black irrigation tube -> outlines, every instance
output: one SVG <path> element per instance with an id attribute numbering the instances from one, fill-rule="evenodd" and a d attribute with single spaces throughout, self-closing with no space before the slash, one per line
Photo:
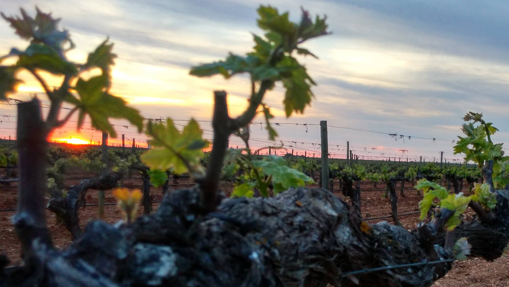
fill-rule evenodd
<path id="1" fill-rule="evenodd" d="M 342 275 L 343 278 L 353 275 L 363 274 L 387 270 L 404 268 L 421 266 L 426 265 L 432 265 L 446 263 L 455 261 L 455 259 L 447 259 L 445 260 L 440 260 L 427 262 L 413 263 L 397 265 L 381 267 L 369 269 L 364 269 L 348 272 Z"/>
<path id="2" fill-rule="evenodd" d="M 382 219 L 387 218 L 391 218 L 392 216 L 393 215 L 388 215 L 386 216 L 377 217 L 371 218 L 364 218 L 365 221 L 372 220 Z M 422 213 L 419 211 L 414 211 L 416 212 L 412 212 L 401 214 L 396 215 L 399 217 L 404 216 L 408 216 Z"/>
<path id="3" fill-rule="evenodd" d="M 366 215 L 368 215 L 371 217 L 377 216 L 381 216 L 386 213 L 388 209 L 385 209 L 381 208 L 383 209 L 372 210 L 368 212 L 366 212 Z M 398 213 L 404 214 L 405 213 L 415 212 L 419 210 L 414 209 L 404 210 L 399 210 L 398 208 Z"/>
<path id="4" fill-rule="evenodd" d="M 192 186 L 197 184 L 195 183 L 179 183 L 177 184 L 168 184 L 169 187 L 182 186 L 186 187 L 190 185 Z M 143 185 L 125 185 L 124 187 L 130 188 L 139 187 L 143 187 Z M 17 178 L 15 181 L 4 181 L 0 180 L 0 183 L 6 183 L 13 182 L 17 182 Z M 16 186 L 12 186 L 11 188 L 17 188 Z M 152 185 L 151 187 L 153 187 Z"/>
<path id="5" fill-rule="evenodd" d="M 0 209 L 0 212 L 5 212 L 16 211 L 16 209 Z"/>
<path id="6" fill-rule="evenodd" d="M 364 192 L 371 192 L 378 191 L 382 192 L 380 191 L 385 191 L 385 189 L 361 189 L 361 195 L 363 191 Z M 411 188 L 405 188 L 404 191 L 414 191 L 417 189 Z"/>
<path id="7" fill-rule="evenodd" d="M 110 205 L 117 205 L 117 203 L 104 203 L 105 206 Z M 98 206 L 98 204 L 86 204 L 85 207 L 90 206 Z M 152 205 L 153 204 L 161 203 L 161 201 L 152 201 Z"/>
<path id="8" fill-rule="evenodd" d="M 0 212 L 14 212 L 17 210 L 15 209 L 0 209 Z M 104 203 L 105 206 L 110 206 L 117 205 L 117 203 Z M 83 207 L 92 206 L 98 206 L 98 204 L 87 204 Z M 152 204 L 156 204 L 161 203 L 161 201 L 153 201 Z"/>

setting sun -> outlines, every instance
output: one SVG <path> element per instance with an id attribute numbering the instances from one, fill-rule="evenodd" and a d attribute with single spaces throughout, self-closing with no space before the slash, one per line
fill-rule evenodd
<path id="1" fill-rule="evenodd" d="M 72 144 L 81 145 L 85 144 L 89 144 L 89 142 L 78 138 L 70 138 L 66 139 L 56 139 L 53 141 L 58 142 Z"/>

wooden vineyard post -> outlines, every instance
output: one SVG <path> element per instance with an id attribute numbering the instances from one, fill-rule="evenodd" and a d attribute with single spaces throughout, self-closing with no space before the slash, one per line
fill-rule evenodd
<path id="1" fill-rule="evenodd" d="M 441 151 L 441 158 L 440 163 L 441 171 L 443 168 L 443 153 L 445 152 Z"/>
<path id="2" fill-rule="evenodd" d="M 103 164 L 103 165 L 101 172 L 101 176 L 105 176 L 107 172 L 108 156 L 108 148 L 107 144 L 108 140 L 108 135 L 105 131 L 102 134 L 102 146 L 101 150 L 102 154 L 101 160 Z M 99 190 L 98 195 L 98 214 L 100 219 L 104 219 L 104 211 L 105 195 L 105 191 L 103 190 Z"/>
<path id="3" fill-rule="evenodd" d="M 401 224 L 398 219 L 397 212 L 397 203 L 398 197 L 397 199 L 396 184 L 396 180 L 394 179 L 390 179 L 389 182 L 388 187 L 390 195 L 391 209 L 391 214 L 393 221 L 394 225 L 401 225 Z"/>
<path id="4" fill-rule="evenodd" d="M 346 155 L 347 164 L 349 164 L 350 153 L 349 146 L 349 141 L 347 141 L 347 157 Z"/>
<path id="5" fill-rule="evenodd" d="M 132 153 L 135 154 L 136 153 L 135 138 L 133 138 L 132 147 Z"/>
<path id="6" fill-rule="evenodd" d="M 271 152 L 271 147 L 269 147 L 269 155 L 273 154 Z"/>
<path id="7" fill-rule="evenodd" d="M 125 136 L 126 135 L 122 134 L 122 152 L 125 159 L 126 154 L 125 151 Z"/>
<path id="8" fill-rule="evenodd" d="M 150 177 L 147 171 L 144 171 L 142 174 L 143 189 L 142 194 L 143 192 L 142 204 L 144 208 L 144 214 L 150 214 L 152 211 L 152 200 L 150 196 Z M 164 188 L 163 191 L 164 193 Z"/>
<path id="9" fill-rule="evenodd" d="M 327 121 L 322 121 L 320 122 L 321 130 L 321 161 L 322 159 L 321 166 L 321 188 L 327 189 L 328 187 L 329 170 L 328 151 L 328 140 L 327 125 Z"/>

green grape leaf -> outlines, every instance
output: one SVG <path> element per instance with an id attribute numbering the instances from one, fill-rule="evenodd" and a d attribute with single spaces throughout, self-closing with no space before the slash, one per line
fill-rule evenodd
<path id="1" fill-rule="evenodd" d="M 193 118 L 189 121 L 188 125 L 184 127 L 183 131 L 179 132 L 176 128 L 172 120 L 168 117 L 166 124 L 162 123 L 153 123 L 151 120 L 147 125 L 146 133 L 152 138 L 148 141 L 153 147 L 141 156 L 141 160 L 150 167 L 165 170 L 172 168 L 175 174 L 181 174 L 189 171 L 194 176 L 200 176 L 203 172 L 203 168 L 200 163 L 200 159 L 203 155 L 202 149 L 197 147 L 207 148 L 210 143 L 202 138 L 202 131 L 197 123 Z"/>
<path id="2" fill-rule="evenodd" d="M 489 131 L 490 135 L 492 135 L 496 133 L 498 130 L 499 132 L 499 129 L 495 127 L 491 126 L 494 124 L 490 123 L 487 123 L 486 125 Z"/>
<path id="3" fill-rule="evenodd" d="M 423 179 L 418 181 L 417 185 L 414 188 L 423 192 L 423 199 L 419 203 L 419 207 L 421 212 L 420 221 L 427 217 L 426 216 L 429 210 L 433 206 L 433 202 L 435 198 L 442 199 L 447 198 L 448 194 L 447 190 L 443 187 L 433 182 Z"/>
<path id="4" fill-rule="evenodd" d="M 99 45 L 96 50 L 88 55 L 87 61 L 84 67 L 87 69 L 91 68 L 96 67 L 101 69 L 103 75 L 108 75 L 110 78 L 110 66 L 114 65 L 114 59 L 117 58 L 117 55 L 112 53 L 113 43 L 108 44 L 108 39 L 107 39 Z"/>
<path id="5" fill-rule="evenodd" d="M 270 56 L 273 46 L 271 42 L 267 41 L 260 37 L 254 34 L 253 35 L 255 43 L 254 51 L 256 52 L 249 54 L 258 57 L 261 61 L 262 62 L 267 62 Z"/>
<path id="6" fill-rule="evenodd" d="M 294 187 L 305 186 L 306 183 L 310 183 L 314 182 L 312 179 L 301 172 L 287 166 L 286 162 L 283 157 L 273 156 L 268 156 L 261 160 L 256 160 L 252 161 L 253 166 L 259 169 L 264 174 L 272 177 L 273 184 L 275 188 L 278 192 L 289 189 L 290 187 Z M 277 184 L 281 184 L 277 186 Z"/>
<path id="7" fill-rule="evenodd" d="M 254 68 L 252 73 L 253 77 L 253 80 L 257 81 L 270 80 L 274 81 L 279 79 L 280 75 L 278 69 L 271 67 L 269 67 L 264 65 L 259 67 Z"/>
<path id="8" fill-rule="evenodd" d="M 289 188 L 285 188 L 283 184 L 281 182 L 277 182 L 273 184 L 273 193 L 276 195 L 282 192 L 287 190 Z"/>
<path id="9" fill-rule="evenodd" d="M 468 152 L 468 147 L 471 143 L 471 141 L 469 139 L 461 137 L 458 136 L 459 139 L 454 147 L 454 154 L 465 153 L 467 150 Z"/>
<path id="10" fill-rule="evenodd" d="M 268 130 L 269 134 L 269 139 L 271 140 L 275 140 L 275 139 L 278 135 L 275 129 L 271 126 L 270 122 L 270 118 L 271 119 L 275 117 L 270 113 L 270 109 L 264 104 L 262 104 L 263 112 L 265 117 L 266 123 L 266 129 Z"/>
<path id="11" fill-rule="evenodd" d="M 286 56 L 278 65 L 279 70 L 288 70 L 289 76 L 282 79 L 283 84 L 286 89 L 285 97 L 283 102 L 285 107 L 286 116 L 289 117 L 294 112 L 299 113 L 303 113 L 307 104 L 308 106 L 314 96 L 311 90 L 311 85 L 315 85 L 314 81 L 309 76 L 306 71 L 306 68 L 301 65 L 291 56 Z"/>
<path id="12" fill-rule="evenodd" d="M 297 31 L 297 26 L 293 23 L 289 21 L 288 12 L 280 15 L 277 9 L 270 6 L 259 6 L 258 13 L 260 17 L 258 20 L 258 26 L 264 30 L 273 31 L 282 35 L 283 36 L 295 36 Z"/>
<path id="13" fill-rule="evenodd" d="M 227 149 L 223 165 L 222 176 L 223 179 L 229 179 L 233 177 L 238 170 L 239 168 L 239 164 L 238 166 L 237 161 L 242 154 L 243 149 Z"/>
<path id="14" fill-rule="evenodd" d="M 414 187 L 415 189 L 423 191 L 423 193 L 427 193 L 430 189 L 436 190 L 440 190 L 442 195 L 444 194 L 446 195 L 442 197 L 439 197 L 442 199 L 446 197 L 447 195 L 448 194 L 446 189 L 438 184 L 433 182 L 431 182 L 425 179 L 422 179 L 418 181 L 416 186 Z"/>
<path id="15" fill-rule="evenodd" d="M 57 185 L 54 178 L 47 178 L 47 188 L 50 189 L 57 187 Z"/>
<path id="16" fill-rule="evenodd" d="M 277 46 L 283 42 L 283 37 L 278 33 L 271 31 L 270 31 L 266 33 L 265 36 L 266 37 L 268 41 L 270 41 L 273 46 Z"/>
<path id="17" fill-rule="evenodd" d="M 235 198 L 242 197 L 252 198 L 254 194 L 253 188 L 253 184 L 251 183 L 246 182 L 235 186 L 233 191 L 231 195 L 231 198 Z"/>
<path id="18" fill-rule="evenodd" d="M 447 221 L 446 226 L 449 231 L 453 230 L 457 226 L 461 223 L 459 216 L 463 214 L 468 206 L 471 200 L 472 196 L 465 197 L 462 192 L 458 194 L 449 194 L 446 198 L 441 200 L 440 207 L 453 211 L 454 215 Z"/>
<path id="19" fill-rule="evenodd" d="M 509 172 L 508 168 L 509 164 L 509 159 L 508 157 L 504 157 L 499 160 L 501 161 L 496 161 L 494 162 L 493 173 L 493 181 L 496 189 L 504 189 L 509 183 Z"/>
<path id="20" fill-rule="evenodd" d="M 7 157 L 4 155 L 0 155 L 0 166 L 3 167 L 7 166 Z"/>
<path id="21" fill-rule="evenodd" d="M 50 14 L 43 13 L 36 7 L 37 13 L 35 19 L 28 15 L 25 10 L 21 8 L 21 12 L 22 18 L 17 16 L 15 17 L 8 17 L 1 13 L 2 17 L 9 22 L 19 36 L 23 39 L 28 40 L 32 40 L 33 43 L 38 43 L 47 45 L 53 48 L 60 54 L 62 54 L 63 44 L 70 41 L 72 47 L 73 45 L 67 30 L 59 31 L 58 28 L 58 23 L 61 19 L 53 19 Z"/>
<path id="22" fill-rule="evenodd" d="M 480 203 L 484 209 L 489 210 L 491 210 L 495 208 L 497 203 L 496 194 L 492 192 L 491 193 L 491 188 L 489 184 L 485 183 L 483 184 L 475 183 L 474 190 L 473 188 L 474 194 L 472 197 L 472 201 Z"/>
<path id="23" fill-rule="evenodd" d="M 308 56 L 308 55 L 313 57 L 317 59 L 318 59 L 318 57 L 312 53 L 307 49 L 303 48 L 298 48 L 296 49 L 298 54 L 301 55 Z"/>
<path id="24" fill-rule="evenodd" d="M 18 155 L 17 151 L 13 151 L 12 153 L 11 151 L 11 154 L 7 156 L 7 159 L 9 163 L 13 165 L 17 165 L 18 161 Z"/>
<path id="25" fill-rule="evenodd" d="M 220 61 L 209 64 L 206 64 L 194 67 L 191 68 L 190 75 L 201 77 L 207 77 L 219 74 L 223 75 L 225 79 L 227 79 L 236 74 L 251 71 L 257 58 L 251 56 L 243 57 L 236 55 L 230 53 L 230 54 L 225 61 Z"/>
<path id="26" fill-rule="evenodd" d="M 301 22 L 299 28 L 299 37 L 302 39 L 301 42 L 309 39 L 329 34 L 327 31 L 328 26 L 326 23 L 326 15 L 322 18 L 316 16 L 314 24 L 309 16 L 308 12 L 302 9 L 302 17 Z"/>
<path id="27" fill-rule="evenodd" d="M 227 149 L 224 161 L 224 164 L 228 164 L 234 162 L 241 156 L 244 149 L 239 149 L 229 148 L 231 149 Z"/>
<path id="28" fill-rule="evenodd" d="M 16 74 L 18 70 L 16 67 L 12 66 L 0 66 L 0 100 L 6 100 L 8 94 L 15 93 L 17 85 L 23 82 L 23 81 L 16 79 Z"/>
<path id="29" fill-rule="evenodd" d="M 35 43 L 33 43 L 23 52 L 15 48 L 12 49 L 9 56 L 17 56 L 20 58 L 15 66 L 20 67 L 30 70 L 43 70 L 56 75 L 74 75 L 77 73 L 77 69 L 76 65 L 68 61 L 64 58 L 52 47 L 46 45 Z"/>
<path id="30" fill-rule="evenodd" d="M 16 34 L 18 34 L 22 39 L 29 40 L 33 37 L 33 30 L 35 27 L 35 22 L 33 18 L 27 14 L 25 10 L 21 7 L 21 13 L 23 18 L 17 17 L 8 17 L 1 13 L 2 17 L 10 23 L 12 28 L 15 30 Z"/>
<path id="31" fill-rule="evenodd" d="M 151 169 L 147 171 L 147 172 L 150 177 L 150 183 L 156 188 L 160 187 L 161 186 L 167 181 L 168 177 L 165 171 L 164 171 L 160 169 Z"/>
<path id="32" fill-rule="evenodd" d="M 463 237 L 458 240 L 455 244 L 453 250 L 454 255 L 457 260 L 466 260 L 468 255 L 470 255 L 472 246 L 469 244 L 467 238 Z"/>
<path id="33" fill-rule="evenodd" d="M 108 77 L 104 75 L 93 77 L 88 80 L 78 79 L 75 89 L 78 93 L 79 99 L 69 94 L 64 100 L 75 105 L 79 108 L 78 123 L 78 129 L 82 127 L 86 115 L 90 116 L 93 128 L 106 132 L 112 137 L 116 137 L 116 133 L 108 119 L 111 118 L 126 119 L 132 124 L 138 127 L 138 131 L 141 132 L 143 128 L 143 119 L 137 110 L 126 106 L 126 102 L 121 98 L 111 95 L 105 91 L 108 82 Z"/>
<path id="34" fill-rule="evenodd" d="M 234 162 L 231 163 L 223 166 L 222 177 L 224 179 L 228 179 L 233 177 L 238 170 L 239 169 L 239 165 Z"/>

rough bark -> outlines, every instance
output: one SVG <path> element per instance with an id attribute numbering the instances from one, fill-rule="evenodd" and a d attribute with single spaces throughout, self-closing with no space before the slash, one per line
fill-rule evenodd
<path id="1" fill-rule="evenodd" d="M 392 179 L 387 183 L 387 187 L 389 191 L 390 196 L 391 208 L 391 214 L 393 221 L 394 225 L 401 225 L 401 224 L 398 219 L 397 212 L 397 199 L 398 201 L 396 189 L 396 184 L 397 180 Z"/>
<path id="2" fill-rule="evenodd" d="M 108 190 L 117 187 L 118 181 L 122 178 L 123 174 L 118 172 L 113 172 L 108 175 L 81 181 L 80 184 L 70 187 L 64 198 L 63 194 L 59 191 L 50 191 L 51 197 L 48 203 L 48 209 L 56 213 L 58 217 L 62 219 L 66 227 L 70 232 L 73 239 L 78 238 L 82 233 L 79 222 L 79 212 L 80 208 L 85 206 L 86 202 L 85 198 L 88 190 L 93 189 L 100 190 Z"/>
<path id="3" fill-rule="evenodd" d="M 144 214 L 148 214 L 152 213 L 152 199 L 150 193 L 150 178 L 149 173 L 145 172 L 142 174 L 143 188 L 143 193 L 142 204 L 144 208 Z"/>
<path id="4" fill-rule="evenodd" d="M 164 196 L 169 190 L 169 179 L 170 173 L 171 172 L 167 171 L 166 170 L 167 178 L 162 187 L 162 195 Z"/>
<path id="5" fill-rule="evenodd" d="M 358 285 L 343 275 L 351 271 L 359 269 L 451 258 L 452 255 L 438 245 L 425 243 L 417 230 L 411 233 L 400 227 L 383 222 L 373 225 L 368 230 L 360 231 L 361 222 L 350 214 L 348 205 L 325 189 L 290 189 L 274 198 L 230 199 L 223 201 L 217 212 L 205 217 L 196 216 L 195 208 L 200 205 L 200 195 L 196 189 L 181 190 L 166 194 L 160 207 L 154 214 L 140 217 L 132 226 L 118 225 L 112 226 L 100 221 L 93 222 L 88 225 L 83 236 L 64 251 L 56 251 L 35 243 L 38 256 L 46 258 L 42 272 L 21 276 L 22 269 L 9 274 L 11 285 L 20 284 L 17 280 L 36 282 L 47 282 L 47 286 L 272 286 L 323 286 L 327 283 L 338 286 L 429 286 L 450 269 L 451 263 L 389 270 L 354 276 L 359 281 Z M 480 256 L 490 260 L 500 256 L 507 243 L 509 220 L 508 200 L 499 195 L 500 202 L 497 207 L 498 221 L 488 227 L 476 221 L 458 226 L 455 238 L 468 237 L 474 256 Z M 445 242 L 445 233 L 436 233 L 435 242 Z M 427 228 L 422 230 L 435 230 L 431 222 Z M 488 248 L 486 242 L 487 238 L 491 243 Z"/>
<path id="6" fill-rule="evenodd" d="M 360 187 L 360 182 L 359 180 L 355 181 L 355 188 L 354 186 L 354 182 L 351 178 L 346 177 L 342 179 L 344 183 L 343 185 L 343 189 L 342 191 L 344 195 L 350 197 L 352 206 L 352 210 L 353 214 L 359 218 L 361 218 L 361 208 Z"/>
<path id="7" fill-rule="evenodd" d="M 245 125 L 238 126 L 235 130 L 232 126 L 232 121 L 228 114 L 227 97 L 226 92 L 222 91 L 216 91 L 214 94 L 214 109 L 212 123 L 214 133 L 213 144 L 213 148 L 210 154 L 209 161 L 205 177 L 200 183 L 202 194 L 202 204 L 204 213 L 211 212 L 215 210 L 218 204 L 215 200 L 217 198 L 216 194 L 221 176 L 221 168 L 217 168 L 222 166 L 228 145 L 229 136 L 236 130 Z"/>
<path id="8" fill-rule="evenodd" d="M 455 195 L 456 194 L 459 194 L 461 192 L 460 183 L 461 179 L 455 176 L 455 177 L 452 181 L 453 186 L 454 190 Z"/>
<path id="9" fill-rule="evenodd" d="M 17 235 L 20 239 L 24 255 L 28 258 L 35 256 L 32 244 L 36 240 L 50 247 L 52 246 L 51 240 L 47 228 L 44 204 L 44 196 L 46 192 L 47 142 L 46 140 L 47 136 L 46 127 L 41 115 L 40 102 L 35 98 L 31 101 L 18 104 L 17 143 L 19 175 L 17 212 L 13 219 Z"/>
<path id="10" fill-rule="evenodd" d="M 405 197 L 404 191 L 405 185 L 405 180 L 401 180 L 400 193 L 401 197 Z"/>

